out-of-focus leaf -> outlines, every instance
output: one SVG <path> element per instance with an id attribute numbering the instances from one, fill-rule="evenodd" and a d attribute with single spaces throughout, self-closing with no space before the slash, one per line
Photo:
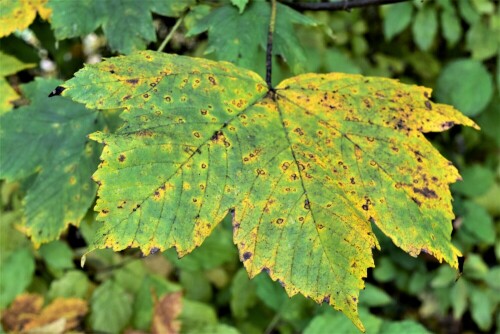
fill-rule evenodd
<path id="1" fill-rule="evenodd" d="M 359 301 L 360 299 L 360 305 L 364 305 L 368 307 L 374 307 L 383 306 L 392 303 L 392 299 L 385 291 L 378 287 L 368 283 L 365 285 L 365 289 L 360 292 Z"/>
<path id="2" fill-rule="evenodd" d="M 441 12 L 441 24 L 443 31 L 443 35 L 447 42 L 449 46 L 454 46 L 460 39 L 462 35 L 462 29 L 460 20 L 453 6 L 451 10 L 445 10 Z"/>
<path id="3" fill-rule="evenodd" d="M 470 0 L 476 11 L 482 14 L 493 14 L 493 13 L 495 9 L 495 3 L 489 0 Z"/>
<path id="4" fill-rule="evenodd" d="M 383 29 L 384 33 L 385 39 L 389 41 L 408 27 L 411 21 L 413 13 L 413 4 L 410 2 L 405 2 L 403 3 L 395 4 L 381 7 L 384 11 Z"/>
<path id="5" fill-rule="evenodd" d="M 438 101 L 451 104 L 468 116 L 474 116 L 481 112 L 488 104 L 493 94 L 493 83 L 491 75 L 487 70 L 482 63 L 471 59 L 462 59 L 453 61 L 446 66 L 441 73 L 437 81 L 436 94 Z"/>
<path id="6" fill-rule="evenodd" d="M 458 193 L 465 195 L 469 197 L 476 197 L 480 196 L 484 194 L 490 189 L 494 182 L 494 173 L 488 168 L 478 164 L 473 165 L 465 168 L 461 171 L 463 181 L 457 183 L 452 186 L 452 190 Z"/>
<path id="7" fill-rule="evenodd" d="M 50 0 L 48 5 L 53 11 L 51 25 L 58 40 L 86 35 L 101 27 L 108 41 L 110 48 L 121 53 L 130 53 L 136 50 L 144 49 L 148 43 L 156 41 L 156 35 L 151 12 L 156 9 L 167 14 L 167 8 L 163 8 L 159 1 L 96 0 L 63 1 L 57 0 Z"/>
<path id="8" fill-rule="evenodd" d="M 246 318 L 248 313 L 248 309 L 254 305 L 256 301 L 256 295 L 255 286 L 254 282 L 249 279 L 248 274 L 245 269 L 240 269 L 233 278 L 231 286 L 231 296 L 230 305 L 233 316 L 237 319 L 242 319 Z"/>
<path id="9" fill-rule="evenodd" d="M 31 250 L 27 247 L 25 247 L 12 252 L 7 258 L 2 261 L 1 266 L 0 293 L 0 308 L 5 308 L 9 303 L 13 301 L 15 297 L 25 290 L 32 280 L 35 268 L 35 261 Z"/>
<path id="10" fill-rule="evenodd" d="M 446 266 L 442 266 L 437 270 L 437 274 L 434 275 L 434 277 L 431 282 L 431 286 L 434 288 L 438 288 L 447 287 L 450 285 L 457 279 L 458 273 L 456 270 L 450 267 Z"/>
<path id="11" fill-rule="evenodd" d="M 338 333 L 359 333 L 358 329 L 343 315 L 340 313 L 326 312 L 313 318 L 309 324 L 304 330 L 304 334 L 315 334 Z M 380 329 L 383 324 L 383 320 L 371 314 L 363 308 L 360 308 L 359 315 L 365 326 L 366 330 L 365 334 L 374 334 L 381 333 Z"/>
<path id="12" fill-rule="evenodd" d="M 1 10 L 0 11 L 0 38 L 8 35 L 17 30 L 22 30 L 28 27 L 34 20 L 38 12 L 38 14 L 44 19 L 48 19 L 51 10 L 46 7 L 47 0 L 2 0 L 0 3 Z"/>
<path id="13" fill-rule="evenodd" d="M 94 291 L 91 298 L 90 303 L 91 312 L 88 320 L 91 328 L 95 331 L 101 331 L 105 332 L 118 333 L 122 331 L 128 323 L 132 314 L 132 303 L 131 296 L 127 294 L 125 290 L 118 285 L 113 280 L 108 280 L 97 287 Z"/>
<path id="14" fill-rule="evenodd" d="M 450 299 L 453 310 L 453 315 L 455 319 L 460 319 L 464 313 L 467 309 L 468 301 L 468 290 L 467 285 L 464 278 L 459 278 L 452 287 L 450 291 Z"/>
<path id="15" fill-rule="evenodd" d="M 399 334 L 403 333 L 420 334 L 431 334 L 425 327 L 415 321 L 407 320 L 404 321 L 399 321 L 395 322 L 391 321 L 385 321 L 380 329 L 380 333 L 387 334 Z"/>
<path id="16" fill-rule="evenodd" d="M 495 94 L 488 107 L 481 113 L 477 119 L 477 123 L 481 128 L 481 132 L 484 133 L 494 140 L 497 146 L 500 147 L 500 131 L 498 131 L 498 124 L 500 124 L 500 94 Z M 498 64 L 498 68 L 500 68 L 500 61 Z M 497 83 L 500 84 L 500 81 Z"/>
<path id="17" fill-rule="evenodd" d="M 464 262 L 463 271 L 465 277 L 472 279 L 481 279 L 481 280 L 485 278 L 488 272 L 488 267 L 480 255 L 476 254 L 469 254 L 466 258 Z"/>
<path id="18" fill-rule="evenodd" d="M 0 263 L 4 263 L 5 260 L 9 257 L 11 253 L 16 251 L 19 249 L 28 248 L 30 244 L 29 240 L 21 233 L 15 228 L 15 224 L 22 222 L 22 213 L 19 209 L 19 211 L 1 212 L 0 217 Z M 3 187 L 6 185 L 2 185 Z"/>
<path id="19" fill-rule="evenodd" d="M 192 6 L 196 4 L 197 0 L 176 0 L 160 1 L 152 0 L 150 6 L 150 10 L 161 15 L 172 17 L 179 17 L 184 12 Z"/>
<path id="20" fill-rule="evenodd" d="M 325 51 L 324 58 L 324 67 L 326 71 L 331 72 L 339 72 L 356 74 L 360 74 L 361 70 L 357 64 L 349 57 L 343 53 L 339 49 L 331 48 Z"/>
<path id="21" fill-rule="evenodd" d="M 494 289 L 492 290 L 500 291 L 500 267 L 498 264 L 496 267 L 490 268 L 485 278 L 485 280 L 490 288 Z"/>
<path id="22" fill-rule="evenodd" d="M 3 311 L 1 317 L 1 327 L 0 331 L 6 330 L 10 332 L 19 332 L 30 318 L 34 318 L 42 309 L 44 301 L 43 296 L 36 294 L 19 294 L 13 301 L 9 308 Z M 0 306 L 4 310 L 5 305 Z"/>
<path id="23" fill-rule="evenodd" d="M 243 13 L 248 2 L 248 0 L 231 0 L 231 3 L 237 7 L 238 7 L 240 15 L 242 13 Z"/>
<path id="24" fill-rule="evenodd" d="M 82 320 L 88 311 L 87 301 L 75 298 L 58 298 L 42 309 L 42 311 L 23 325 L 23 332 L 32 333 L 44 333 L 39 329 L 42 327 L 50 324 L 60 319 L 64 319 L 64 332 L 67 332 L 82 325 Z"/>
<path id="25" fill-rule="evenodd" d="M 223 6 L 215 10 L 189 30 L 188 36 L 196 35 L 208 30 L 208 37 L 209 47 L 206 52 L 215 52 L 217 59 L 229 61 L 245 68 L 255 70 L 260 70 L 255 64 L 259 64 L 259 51 L 266 50 L 267 37 L 270 12 L 270 4 L 265 2 L 252 2 L 241 15 L 234 6 L 229 5 Z M 279 55 L 287 62 L 294 73 L 302 73 L 305 69 L 306 57 L 294 32 L 293 24 L 299 24 L 309 26 L 316 26 L 315 21 L 293 10 L 286 5 L 277 4 L 277 11 L 275 32 L 273 40 L 273 53 Z"/>
<path id="26" fill-rule="evenodd" d="M 479 13 L 475 10 L 471 4 L 471 0 L 458 0 L 458 6 L 461 16 L 469 25 L 473 25 L 475 23 L 480 20 L 481 17 Z"/>
<path id="27" fill-rule="evenodd" d="M 91 286 L 89 280 L 84 272 L 77 270 L 73 270 L 66 272 L 63 276 L 56 280 L 52 281 L 48 295 L 47 294 L 49 300 L 53 300 L 60 297 L 63 298 L 74 298 L 87 299 Z"/>
<path id="28" fill-rule="evenodd" d="M 496 55 L 499 49 L 500 40 L 496 32 L 489 27 L 486 23 L 480 20 L 475 23 L 467 32 L 466 37 L 466 49 L 472 53 L 472 58 L 480 60 L 485 60 L 492 57 Z"/>
<path id="29" fill-rule="evenodd" d="M 225 324 L 217 323 L 219 324 L 209 325 L 205 325 L 197 327 L 192 329 L 188 332 L 185 333 L 189 334 L 208 334 L 206 333 L 215 334 L 240 334 L 240 332 L 235 328 Z"/>
<path id="30" fill-rule="evenodd" d="M 6 76 L 11 75 L 22 70 L 34 67 L 36 64 L 28 63 L 24 63 L 20 61 L 16 58 L 0 51 L 0 90 L 3 94 L 0 94 L 0 115 L 12 109 L 13 107 L 12 102 L 18 99 L 20 97 L 17 93 L 9 84 L 5 78 Z"/>
<path id="31" fill-rule="evenodd" d="M 143 261 L 139 260 L 135 260 L 128 263 L 119 269 L 114 271 L 113 277 L 116 284 L 120 285 L 124 290 L 130 293 L 136 293 L 141 287 L 143 280 L 146 275 L 146 270 Z"/>
<path id="32" fill-rule="evenodd" d="M 172 334 L 179 333 L 182 324 L 177 320 L 182 308 L 182 292 L 173 292 L 165 295 L 159 299 L 155 301 L 151 330 L 152 334 Z"/>
<path id="33" fill-rule="evenodd" d="M 183 307 L 179 319 L 182 324 L 182 331 L 186 333 L 197 330 L 200 331 L 208 326 L 216 326 L 218 321 L 216 313 L 214 309 L 210 306 L 206 304 L 185 299 L 183 301 Z"/>
<path id="34" fill-rule="evenodd" d="M 397 273 L 397 270 L 390 258 L 386 257 L 382 257 L 375 267 L 374 271 L 373 273 L 376 280 L 380 282 L 387 282 L 392 280 L 396 277 Z"/>
<path id="35" fill-rule="evenodd" d="M 463 225 L 467 232 L 473 235 L 481 242 L 487 245 L 493 245 L 495 241 L 495 235 L 496 233 L 494 223 L 492 217 L 488 213 L 485 208 L 471 201 L 465 201 L 463 205 L 466 211 L 464 218 Z"/>
<path id="36" fill-rule="evenodd" d="M 58 278 L 62 276 L 64 272 L 70 269 L 74 269 L 73 256 L 73 252 L 69 246 L 65 243 L 59 240 L 55 240 L 47 244 L 42 245 L 39 250 L 39 253 L 44 260 L 51 274 Z"/>
<path id="37" fill-rule="evenodd" d="M 493 309 L 490 300 L 490 293 L 488 290 L 478 287 L 473 289 L 470 293 L 470 308 L 472 317 L 474 321 L 478 326 L 481 330 L 486 332 L 490 330 L 492 326 L 493 322 Z"/>
<path id="38" fill-rule="evenodd" d="M 434 40 L 436 36 L 438 28 L 438 24 L 437 13 L 435 7 L 425 6 L 417 12 L 414 20 L 412 25 L 412 29 L 414 40 L 420 50 L 426 51 L 431 47 Z"/>
<path id="39" fill-rule="evenodd" d="M 34 82 L 21 86 L 24 93 L 32 102 L 28 105 L 0 116 L 0 139 L 2 143 L 2 154 L 0 158 L 0 178 L 11 181 L 24 179 L 37 172 L 36 180 L 29 186 L 25 200 L 25 220 L 24 231 L 36 246 L 57 239 L 69 224 L 78 225 L 93 201 L 95 196 L 96 185 L 90 178 L 97 165 L 99 151 L 96 145 L 88 141 L 86 135 L 102 127 L 98 123 L 96 113 L 70 101 L 62 99 L 48 99 L 47 94 L 61 81 L 50 79 L 42 79 L 37 77 Z"/>
<path id="40" fill-rule="evenodd" d="M 202 273 L 198 272 L 194 272 L 183 270 L 180 274 L 179 280 L 185 291 L 185 297 L 194 301 L 209 302 L 212 298 L 212 288 L 208 280 Z"/>
<path id="41" fill-rule="evenodd" d="M 165 294 L 179 291 L 183 288 L 180 285 L 172 283 L 161 277 L 154 275 L 147 275 L 142 281 L 141 287 L 138 291 L 133 305 L 132 320 L 133 327 L 142 330 L 149 330 L 151 325 L 151 320 L 153 316 L 154 296 L 160 298 Z"/>

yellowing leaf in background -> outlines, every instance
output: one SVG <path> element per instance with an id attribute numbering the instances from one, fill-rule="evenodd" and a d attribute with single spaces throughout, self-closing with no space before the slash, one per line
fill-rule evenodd
<path id="1" fill-rule="evenodd" d="M 289 295 L 301 293 L 318 302 L 325 302 L 344 312 L 359 329 L 363 328 L 357 313 L 359 290 L 363 288 L 367 269 L 374 266 L 371 249 L 379 246 L 371 224 L 375 224 L 398 246 L 414 257 L 423 251 L 457 268 L 459 251 L 450 243 L 452 212 L 449 184 L 459 179 L 458 171 L 432 147 L 423 133 L 447 130 L 456 123 L 477 127 L 473 122 L 451 107 L 430 102 L 430 89 L 402 84 L 395 80 L 344 74 L 306 74 L 285 80 L 271 91 L 257 74 L 227 63 L 149 52 L 139 52 L 126 57 L 118 57 L 81 70 L 58 91 L 91 108 L 107 109 L 124 108 L 125 125 L 113 134 L 97 132 L 91 138 L 105 144 L 99 168 L 93 177 L 99 185 L 97 206 L 98 219 L 104 222 L 91 249 L 110 247 L 117 250 L 139 246 L 144 253 L 175 247 L 181 257 L 199 246 L 229 211 L 233 216 L 233 237 L 245 266 L 251 278 L 265 270 L 273 280 L 279 280 Z"/>
<path id="2" fill-rule="evenodd" d="M 0 8 L 2 9 L 0 12 L 0 37 L 6 36 L 17 30 L 22 30 L 27 28 L 34 20 L 38 11 L 41 18 L 47 21 L 52 11 L 46 7 L 48 0 L 0 0 Z"/>

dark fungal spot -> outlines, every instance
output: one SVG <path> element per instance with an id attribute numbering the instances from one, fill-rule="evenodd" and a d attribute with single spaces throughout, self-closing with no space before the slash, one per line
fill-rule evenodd
<path id="1" fill-rule="evenodd" d="M 362 207 L 363 210 L 368 211 L 369 209 L 369 208 L 368 204 L 363 204 Z"/>
<path id="2" fill-rule="evenodd" d="M 118 158 L 119 161 L 122 162 L 126 159 L 125 155 L 121 154 L 120 155 Z"/>
<path id="3" fill-rule="evenodd" d="M 66 88 L 61 86 L 57 86 L 48 96 L 49 97 L 57 96 L 61 95 L 61 94 Z"/>
<path id="4" fill-rule="evenodd" d="M 139 81 L 140 80 L 136 78 L 134 79 L 127 79 L 126 82 L 131 84 L 135 84 L 134 85 L 138 83 Z"/>
<path id="5" fill-rule="evenodd" d="M 210 139 L 213 141 L 217 141 L 222 135 L 223 137 L 223 132 L 219 130 L 215 132 L 214 133 Z"/>
<path id="6" fill-rule="evenodd" d="M 151 255 L 155 254 L 161 250 L 157 247 L 153 247 L 150 251 L 149 254 Z"/>
<path id="7" fill-rule="evenodd" d="M 210 76 L 209 75 L 208 79 L 211 83 L 213 85 L 217 85 L 217 83 L 214 77 Z"/>
<path id="8" fill-rule="evenodd" d="M 443 123 L 442 122 L 441 126 L 443 130 L 445 130 L 450 128 L 454 126 L 456 124 L 452 121 L 448 121 Z"/>
<path id="9" fill-rule="evenodd" d="M 329 304 L 330 302 L 330 295 L 325 295 L 322 301 L 324 303 L 325 303 Z"/>
<path id="10" fill-rule="evenodd" d="M 151 88 L 152 87 L 155 87 L 156 85 L 156 83 L 152 82 L 154 83 L 150 83 Z"/>
<path id="11" fill-rule="evenodd" d="M 145 98 L 149 98 L 149 94 L 148 93 L 144 93 L 146 94 L 143 94 L 144 99 Z"/>
<path id="12" fill-rule="evenodd" d="M 424 97 L 429 98 L 429 96 L 428 92 L 424 92 Z"/>
<path id="13" fill-rule="evenodd" d="M 310 202 L 307 198 L 304 202 L 304 208 L 307 210 L 311 209 L 310 208 Z"/>
<path id="14" fill-rule="evenodd" d="M 429 100 L 426 100 L 425 103 L 425 105 L 428 110 L 432 110 L 432 106 Z"/>
<path id="15" fill-rule="evenodd" d="M 109 210 L 105 209 L 104 209 L 100 212 L 104 214 L 110 213 L 109 212 Z"/>
<path id="16" fill-rule="evenodd" d="M 420 202 L 422 201 L 420 201 L 414 197 L 410 198 L 420 207 L 422 203 Z"/>
<path id="17" fill-rule="evenodd" d="M 245 252 L 243 255 L 243 260 L 245 261 L 251 258 L 252 257 L 252 253 L 250 252 Z"/>
<path id="18" fill-rule="evenodd" d="M 123 99 L 124 101 L 130 99 L 131 97 L 131 95 L 127 95 L 123 97 Z"/>
<path id="19" fill-rule="evenodd" d="M 351 177 L 350 180 L 351 184 L 356 184 L 354 177 Z"/>
<path id="20" fill-rule="evenodd" d="M 267 267 L 263 267 L 261 271 L 262 272 L 266 272 L 264 273 L 270 274 L 270 269 Z"/>
<path id="21" fill-rule="evenodd" d="M 166 102 L 171 102 L 171 97 L 169 96 L 165 96 L 164 98 Z"/>
<path id="22" fill-rule="evenodd" d="M 113 70 L 108 71 L 112 74 L 115 74 L 115 71 Z"/>
<path id="23" fill-rule="evenodd" d="M 285 221 L 281 218 L 278 218 L 276 221 L 277 224 L 281 224 Z"/>
<path id="24" fill-rule="evenodd" d="M 414 187 L 413 190 L 416 193 L 418 193 L 422 195 L 427 198 L 436 198 L 438 197 L 436 193 L 432 190 L 427 187 L 422 188 L 418 188 Z"/>

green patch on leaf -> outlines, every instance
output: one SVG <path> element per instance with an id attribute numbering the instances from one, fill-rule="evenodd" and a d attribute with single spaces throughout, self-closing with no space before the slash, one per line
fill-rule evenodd
<path id="1" fill-rule="evenodd" d="M 25 218 L 24 230 L 36 246 L 57 239 L 69 224 L 78 225 L 94 199 L 96 187 L 90 178 L 97 164 L 99 151 L 96 145 L 85 138 L 88 134 L 101 128 L 97 119 L 97 114 L 71 101 L 62 99 L 49 99 L 46 94 L 62 82 L 57 80 L 37 78 L 36 80 L 20 87 L 24 94 L 30 100 L 30 104 L 0 116 L 0 139 L 2 143 L 2 153 L 0 161 L 0 178 L 10 181 L 23 180 L 33 175 L 37 175 L 27 186 L 27 194 L 25 200 Z"/>
<path id="2" fill-rule="evenodd" d="M 346 74 L 307 74 L 285 80 L 271 92 L 257 74 L 227 63 L 149 52 L 139 52 L 127 57 L 117 57 L 100 64 L 87 66 L 66 83 L 62 94 L 91 108 L 108 109 L 123 108 L 124 126 L 114 133 L 95 132 L 91 138 L 105 145 L 99 168 L 93 177 L 99 184 L 98 219 L 104 223 L 90 249 L 109 247 L 115 250 L 138 246 L 146 254 L 175 247 L 181 257 L 201 244 L 228 212 L 233 216 L 233 239 L 250 278 L 264 271 L 274 280 L 279 280 L 290 296 L 300 293 L 318 302 L 327 303 L 344 312 L 359 328 L 363 328 L 357 316 L 358 297 L 368 267 L 373 267 L 372 249 L 379 246 L 371 225 L 375 224 L 398 246 L 415 257 L 423 251 L 457 268 L 459 251 L 450 243 L 452 212 L 449 185 L 459 178 L 457 170 L 432 147 L 423 133 L 443 131 L 456 124 L 477 125 L 451 107 L 430 102 L 430 89 L 402 84 L 394 80 Z"/>

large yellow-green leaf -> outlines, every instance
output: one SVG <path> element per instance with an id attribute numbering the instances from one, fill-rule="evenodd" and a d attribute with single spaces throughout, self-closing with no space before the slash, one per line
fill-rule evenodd
<path id="1" fill-rule="evenodd" d="M 425 132 L 446 130 L 455 124 L 476 125 L 450 106 L 431 103 L 429 89 L 401 84 L 395 80 L 334 73 L 301 75 L 284 81 L 273 91 L 268 90 L 264 81 L 254 73 L 227 63 L 149 52 L 139 52 L 127 57 L 117 57 L 100 64 L 87 66 L 56 91 L 92 108 L 106 109 L 123 108 L 124 126 L 115 133 L 94 133 L 91 138 L 104 144 L 102 162 L 94 176 L 99 186 L 96 209 L 103 224 L 91 249 L 108 247 L 119 250 L 129 247 L 140 247 L 145 253 L 175 247 L 181 257 L 202 243 L 227 212 L 232 213 L 234 238 L 247 271 L 252 277 L 265 270 L 274 280 L 279 280 L 290 295 L 301 293 L 319 302 L 326 302 L 343 311 L 358 327 L 363 328 L 357 314 L 357 300 L 368 267 L 373 267 L 372 249 L 379 246 L 371 227 L 374 223 L 400 247 L 415 257 L 423 251 L 456 267 L 458 251 L 450 242 L 452 212 L 449 185 L 459 178 L 457 170 L 433 148 L 424 136 Z"/>
<path id="2" fill-rule="evenodd" d="M 43 19 L 47 19 L 50 15 L 50 9 L 46 8 L 46 4 L 48 0 L 0 0 L 0 37 L 6 36 L 17 30 L 22 30 L 28 27 L 34 20 L 38 12 Z"/>
<path id="3" fill-rule="evenodd" d="M 11 111 L 0 116 L 0 139 L 1 143 L 0 178 L 10 181 L 23 181 L 26 189 L 24 231 L 36 246 L 59 238 L 69 224 L 78 225 L 95 198 L 96 187 L 90 178 L 98 162 L 99 151 L 95 144 L 87 139 L 86 135 L 101 128 L 97 120 L 98 116 L 96 112 L 87 110 L 81 105 L 68 100 L 53 101 L 47 98 L 47 91 L 62 82 L 58 80 L 38 78 L 34 81 L 20 87 L 24 94 L 30 100 L 30 104 Z"/>

